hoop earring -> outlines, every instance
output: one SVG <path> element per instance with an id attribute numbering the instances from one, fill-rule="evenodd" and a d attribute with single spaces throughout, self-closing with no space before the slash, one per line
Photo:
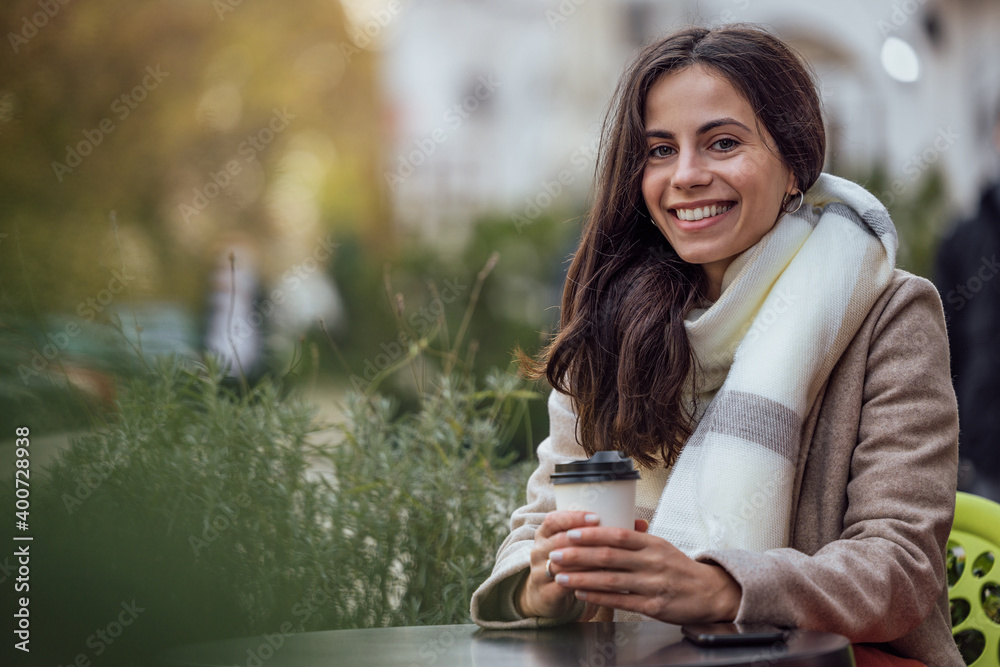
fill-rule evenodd
<path id="1" fill-rule="evenodd" d="M 798 204 L 791 210 L 788 209 L 788 203 L 797 195 L 786 194 L 782 202 L 782 211 L 787 214 L 791 214 L 797 212 L 804 202 L 804 192 L 800 190 L 797 194 L 799 198 Z"/>

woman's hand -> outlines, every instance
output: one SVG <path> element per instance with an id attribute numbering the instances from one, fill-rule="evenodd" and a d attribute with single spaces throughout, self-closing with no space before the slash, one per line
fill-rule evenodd
<path id="1" fill-rule="evenodd" d="M 558 584 L 544 571 L 552 550 L 563 550 L 577 543 L 569 538 L 569 531 L 596 526 L 600 520 L 596 514 L 579 511 L 556 511 L 548 513 L 536 532 L 534 545 L 530 558 L 530 573 L 515 594 L 515 605 L 522 616 L 556 618 L 564 615 L 574 603 L 574 591 Z M 571 566 L 553 561 L 549 569 L 554 576 L 575 569 Z M 645 521 L 636 520 L 636 530 L 645 531 L 649 525 Z"/>
<path id="2" fill-rule="evenodd" d="M 669 623 L 716 622 L 734 621 L 739 608 L 743 591 L 738 583 L 720 566 L 698 562 L 688 557 L 666 540 L 640 532 L 594 526 L 574 527 L 551 543 L 551 552 L 547 556 L 552 559 L 556 585 L 588 603 L 637 612 Z M 546 599 L 563 600 L 557 593 L 546 591 Z"/>

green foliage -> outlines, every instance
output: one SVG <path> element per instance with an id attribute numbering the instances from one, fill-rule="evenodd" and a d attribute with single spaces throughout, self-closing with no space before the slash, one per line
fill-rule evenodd
<path id="1" fill-rule="evenodd" d="M 945 179 L 939 168 L 931 168 L 913 188 L 900 181 L 891 182 L 884 168 L 877 167 L 867 174 L 848 177 L 863 185 L 880 199 L 887 208 L 895 225 L 899 240 L 899 246 L 896 263 L 898 267 L 927 278 L 932 278 L 935 253 L 939 242 L 950 220 Z"/>
<path id="2" fill-rule="evenodd" d="M 437 249 L 425 243 L 400 243 L 398 251 L 390 255 L 375 255 L 355 239 L 342 236 L 332 266 L 349 314 L 346 330 L 336 337 L 344 355 L 339 365 L 331 354 L 324 359 L 325 369 L 352 386 L 365 386 L 389 366 L 402 360 L 408 340 L 439 337 L 447 349 L 467 317 L 458 304 L 467 302 L 477 287 L 474 277 L 496 252 L 498 257 L 487 281 L 481 285 L 475 319 L 469 320 L 464 339 L 469 342 L 469 373 L 476 368 L 504 368 L 513 373 L 512 352 L 518 346 L 530 355 L 538 352 L 558 323 L 558 308 L 564 276 L 580 226 L 576 218 L 561 222 L 545 215 L 520 229 L 507 218 L 485 218 L 473 224 L 465 251 L 455 257 L 443 257 Z M 392 373 L 378 390 L 393 397 L 404 410 L 416 409 L 421 388 L 410 372 Z M 517 452 L 520 458 L 529 459 L 537 443 L 529 429 L 514 434 L 504 452 Z M 529 423 L 535 432 L 544 433 L 547 427 L 547 412 L 543 401 L 528 404 Z M 429 349 L 423 370 L 441 369 L 447 354 Z M 325 336 L 315 335 L 311 341 L 325 347 Z"/>
<path id="3" fill-rule="evenodd" d="M 528 470 L 523 466 L 510 469 L 498 478 L 498 417 L 504 404 L 520 395 L 513 378 L 492 375 L 485 392 L 474 392 L 467 380 L 444 380 L 418 413 L 398 418 L 389 400 L 354 397 L 349 404 L 344 443 L 331 451 L 337 494 L 336 510 L 330 515 L 337 568 L 329 590 L 332 606 L 323 612 L 335 627 L 362 627 L 469 622 L 468 603 L 473 591 L 491 572 L 495 550 L 507 532 L 508 517 L 522 496 Z"/>
<path id="4" fill-rule="evenodd" d="M 432 331 L 427 322 L 442 304 L 446 326 L 454 333 L 463 315 L 452 303 L 455 291 L 462 304 L 468 299 L 475 281 L 471 280 L 495 251 L 499 256 L 490 282 L 483 286 L 480 309 L 471 324 L 470 338 L 477 341 L 476 366 L 481 368 L 508 367 L 515 344 L 535 352 L 558 321 L 558 306 L 564 276 L 580 225 L 573 222 L 560 223 L 551 218 L 541 218 L 519 231 L 508 219 L 490 218 L 474 223 L 467 247 L 458 257 L 443 257 L 434 244 L 401 242 L 398 251 L 385 256 L 363 246 L 357 239 L 341 234 L 333 263 L 333 276 L 342 292 L 349 317 L 343 345 L 352 352 L 348 359 L 352 373 L 363 374 L 365 361 L 372 360 L 382 351 L 381 345 L 397 340 L 397 329 L 393 310 L 402 302 L 404 320 L 414 319 L 421 335 Z M 437 298 L 448 303 L 435 304 Z"/>
<path id="5" fill-rule="evenodd" d="M 527 470 L 497 456 L 518 405 L 534 395 L 521 390 L 518 379 L 495 373 L 478 392 L 468 377 L 439 376 L 416 412 L 398 416 L 391 401 L 374 394 L 354 394 L 347 400 L 346 421 L 333 431 L 317 431 L 311 407 L 267 379 L 242 396 L 226 390 L 217 364 L 193 365 L 176 358 L 163 358 L 145 375 L 130 380 L 120 393 L 117 411 L 91 432 L 77 438 L 41 478 L 33 477 L 31 521 L 35 535 L 32 568 L 33 636 L 53 660 L 68 664 L 80 653 L 96 659 L 94 632 L 116 619 L 123 603 L 134 603 L 144 611 L 101 656 L 101 664 L 150 658 L 159 649 L 189 642 L 278 631 L 285 624 L 304 630 L 468 621 L 468 602 L 474 588 L 488 575 L 496 548 L 507 532 L 507 518 L 523 492 Z M 13 491 L 4 480 L 3 501 L 13 507 Z"/>

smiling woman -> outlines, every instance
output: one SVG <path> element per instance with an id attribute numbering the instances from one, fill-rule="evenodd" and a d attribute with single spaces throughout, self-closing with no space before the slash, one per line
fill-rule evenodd
<path id="1" fill-rule="evenodd" d="M 774 226 L 782 205 L 793 193 L 796 177 L 781 159 L 767 130 L 757 124 L 750 104 L 724 78 L 701 64 L 662 77 L 650 90 L 645 112 L 649 149 L 641 189 L 652 220 L 684 262 L 702 265 L 708 279 L 707 296 L 713 300 L 719 297 L 723 274 L 734 257 L 759 241 Z"/>
<path id="2" fill-rule="evenodd" d="M 754 27 L 682 30 L 643 49 L 623 76 L 604 126 L 593 206 L 564 288 L 560 331 L 536 362 L 521 356 L 527 373 L 550 381 L 550 435 L 538 448 L 539 463 L 491 576 L 472 597 L 472 618 L 487 628 L 536 627 L 586 619 L 657 620 L 677 624 L 731 620 L 836 632 L 868 647 L 858 652 L 860 666 L 872 655 L 895 664 L 962 665 L 950 633 L 943 554 L 954 507 L 957 457 L 957 413 L 947 360 L 947 340 L 940 300 L 930 282 L 894 268 L 897 239 L 892 222 L 880 201 L 856 184 L 821 172 L 826 144 L 818 93 L 802 62 L 778 39 Z M 633 530 L 601 526 L 600 496 L 584 511 L 556 511 L 551 476 L 555 465 L 608 450 L 621 450 L 641 465 Z"/>

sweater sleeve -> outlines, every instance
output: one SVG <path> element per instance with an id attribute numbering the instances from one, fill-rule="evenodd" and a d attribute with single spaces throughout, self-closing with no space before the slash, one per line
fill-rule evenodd
<path id="1" fill-rule="evenodd" d="M 948 344 L 940 299 L 930 282 L 915 277 L 904 280 L 888 300 L 872 331 L 868 352 L 857 441 L 852 454 L 846 494 L 847 505 L 841 536 L 811 555 L 789 548 L 756 553 L 739 550 L 708 551 L 699 555 L 697 560 L 721 564 L 741 585 L 744 593 L 736 621 L 768 623 L 837 632 L 856 642 L 890 642 L 904 636 L 940 610 L 935 608 L 947 584 L 943 554 L 952 523 L 956 488 L 958 420 L 956 402 L 949 374 Z"/>
<path id="2" fill-rule="evenodd" d="M 577 418 L 569 396 L 553 390 L 548 399 L 550 435 L 540 443 L 537 452 L 539 464 L 527 482 L 527 503 L 513 512 L 511 519 L 511 532 L 500 547 L 492 573 L 474 593 L 471 600 L 471 617 L 474 622 L 485 628 L 498 629 L 534 628 L 561 624 L 580 617 L 586 606 L 584 602 L 578 600 L 562 618 L 524 618 L 517 613 L 514 604 L 514 594 L 521 581 L 527 576 L 535 532 L 549 511 L 555 511 L 555 495 L 549 480 L 555 464 L 588 458 L 576 439 Z"/>

